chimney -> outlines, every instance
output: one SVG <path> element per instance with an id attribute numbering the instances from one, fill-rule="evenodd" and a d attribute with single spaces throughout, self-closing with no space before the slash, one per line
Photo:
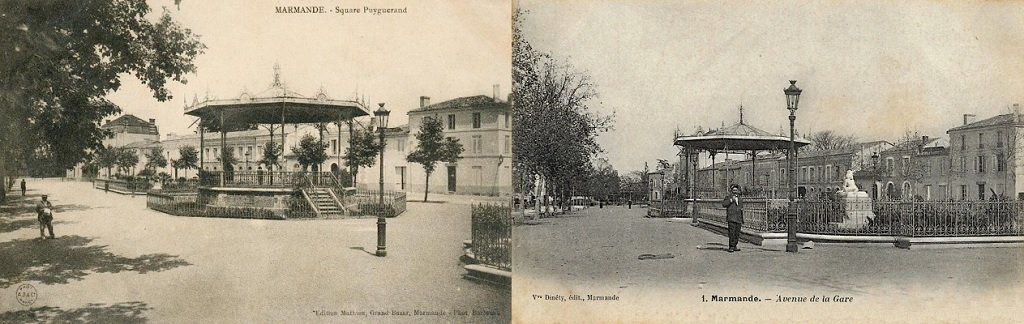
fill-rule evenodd
<path id="1" fill-rule="evenodd" d="M 430 97 L 426 96 L 420 96 L 420 108 L 423 108 L 430 105 Z"/>
<path id="2" fill-rule="evenodd" d="M 964 125 L 966 125 L 975 122 L 976 118 L 976 115 L 974 114 L 964 114 L 963 117 Z"/>
<path id="3" fill-rule="evenodd" d="M 493 87 L 493 101 L 497 102 L 500 100 L 499 93 L 500 88 L 499 84 L 494 84 Z"/>
<path id="4" fill-rule="evenodd" d="M 1020 123 L 1021 121 L 1021 116 L 1020 107 L 1019 103 L 1014 103 L 1013 106 L 1014 119 L 1013 119 L 1015 123 Z"/>
<path id="5" fill-rule="evenodd" d="M 155 120 L 154 118 L 150 118 L 149 121 L 149 123 L 155 125 Z"/>
<path id="6" fill-rule="evenodd" d="M 928 144 L 927 143 L 929 140 L 929 136 L 925 135 L 921 137 L 922 139 L 922 145 Z"/>

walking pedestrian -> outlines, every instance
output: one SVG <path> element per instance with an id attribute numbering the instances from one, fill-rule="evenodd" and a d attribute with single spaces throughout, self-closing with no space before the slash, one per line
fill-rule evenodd
<path id="1" fill-rule="evenodd" d="M 40 237 L 44 239 L 47 237 L 44 234 L 44 229 L 48 229 L 50 234 L 49 238 L 53 239 L 55 237 L 52 225 L 53 215 L 52 207 L 52 203 L 48 201 L 48 196 L 44 194 L 41 198 L 41 200 L 36 206 L 37 215 L 37 219 L 40 224 Z"/>
<path id="2" fill-rule="evenodd" d="M 740 186 L 736 184 L 730 185 L 730 193 L 722 202 L 722 206 L 726 208 L 726 212 L 727 218 L 729 243 L 728 252 L 741 251 L 737 246 L 739 239 L 740 231 L 743 221 L 742 200 L 739 196 L 740 192 Z"/>
<path id="3" fill-rule="evenodd" d="M 27 187 L 26 188 L 26 183 L 25 179 L 21 179 L 20 186 L 21 192 L 21 196 L 23 197 L 25 196 Z"/>

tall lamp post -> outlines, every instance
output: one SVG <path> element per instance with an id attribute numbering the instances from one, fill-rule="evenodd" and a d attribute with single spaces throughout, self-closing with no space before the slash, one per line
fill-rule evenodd
<path id="1" fill-rule="evenodd" d="M 384 202 L 384 132 L 387 127 L 390 111 L 384 108 L 385 103 L 379 103 L 379 108 L 373 113 L 377 119 L 380 143 L 380 159 L 379 192 L 378 219 L 377 221 L 378 237 L 376 256 L 381 257 L 386 257 L 386 224 Z"/>
<path id="2" fill-rule="evenodd" d="M 795 204 L 795 196 L 794 198 L 795 189 L 794 176 L 795 172 L 793 160 L 795 149 L 795 113 L 798 108 L 798 103 L 802 90 L 795 86 L 796 80 L 790 80 L 790 86 L 784 90 L 787 102 L 787 109 L 789 110 L 790 132 L 790 147 L 787 153 L 788 175 L 787 179 L 789 192 L 788 196 L 790 204 L 789 210 L 786 216 L 787 230 L 787 239 L 786 252 L 798 252 L 796 237 L 796 225 L 798 208 Z"/>

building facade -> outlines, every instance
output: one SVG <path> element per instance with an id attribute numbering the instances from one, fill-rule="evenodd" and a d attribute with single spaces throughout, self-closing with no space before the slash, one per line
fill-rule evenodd
<path id="1" fill-rule="evenodd" d="M 426 187 L 426 174 L 421 165 L 407 162 L 405 157 L 416 148 L 416 136 L 423 118 L 441 118 L 445 136 L 458 139 L 465 150 L 457 163 L 438 163 L 430 177 L 430 192 L 481 195 L 507 195 L 511 193 L 511 106 L 506 102 L 489 96 L 471 96 L 458 98 L 431 105 L 428 97 L 421 97 L 420 106 L 409 112 L 410 124 L 387 128 L 385 132 L 385 186 L 387 190 L 422 192 Z M 168 166 L 157 170 L 177 177 L 196 178 L 199 170 L 174 170 L 169 161 L 180 158 L 181 147 L 191 146 L 200 151 L 203 170 L 218 171 L 222 166 L 218 159 L 222 145 L 219 134 L 206 133 L 201 147 L 199 134 L 167 135 L 161 140 L 153 119 L 148 123 L 134 116 L 126 115 L 107 123 L 115 136 L 105 142 L 108 146 L 125 148 L 135 152 L 139 159 L 138 167 L 130 173 L 137 174 L 146 163 L 146 152 L 160 147 L 168 162 Z M 264 128 L 226 133 L 224 143 L 236 162 L 233 166 L 236 171 L 266 170 L 266 166 L 259 165 L 266 144 L 272 140 L 279 144 L 281 139 L 280 125 L 275 125 L 274 134 Z M 347 168 L 343 156 L 351 138 L 348 123 L 332 124 L 322 133 L 328 157 L 320 170 L 336 172 Z M 302 170 L 292 149 L 306 134 L 319 139 L 320 132 L 314 125 L 302 124 L 284 125 L 285 146 L 279 171 L 296 171 Z M 355 186 L 365 188 L 377 188 L 380 172 L 378 160 L 372 167 L 358 169 Z M 352 122 L 352 129 L 375 129 L 373 117 Z M 82 177 L 81 166 L 67 172 L 69 177 Z"/>
<path id="2" fill-rule="evenodd" d="M 993 197 L 1020 198 L 1024 191 L 1024 164 L 1018 162 L 1022 158 L 1021 149 L 1024 124 L 1021 117 L 1019 105 L 1014 103 L 1014 112 L 995 116 L 984 120 L 976 121 L 975 116 L 970 114 L 964 115 L 964 124 L 947 130 L 950 141 L 949 149 L 950 165 L 950 198 L 964 200 L 993 199 Z"/>

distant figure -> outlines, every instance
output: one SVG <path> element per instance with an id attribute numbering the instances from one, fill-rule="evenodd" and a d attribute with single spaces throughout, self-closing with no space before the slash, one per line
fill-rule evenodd
<path id="1" fill-rule="evenodd" d="M 105 181 L 104 182 L 104 192 L 107 193 L 109 192 L 109 182 Z"/>
<path id="2" fill-rule="evenodd" d="M 40 224 L 40 237 L 44 239 L 47 237 L 44 234 L 44 228 L 49 230 L 50 236 L 51 239 L 55 237 L 52 225 L 53 215 L 52 207 L 52 203 L 47 200 L 48 196 L 43 194 L 41 200 L 36 206 L 37 218 Z"/>
<path id="3" fill-rule="evenodd" d="M 23 197 L 25 196 L 26 192 L 26 183 L 25 179 L 22 179 L 20 183 L 21 195 Z"/>
<path id="4" fill-rule="evenodd" d="M 632 200 L 630 198 L 628 201 L 628 209 L 631 209 L 632 204 Z"/>
<path id="5" fill-rule="evenodd" d="M 740 186 L 734 183 L 730 188 L 731 193 L 722 202 L 722 206 L 726 208 L 728 227 L 728 231 L 729 243 L 728 252 L 741 251 L 737 246 L 741 228 L 743 221 L 742 201 L 739 196 L 740 192 Z"/>
<path id="6" fill-rule="evenodd" d="M 257 171 L 257 177 L 258 183 L 261 187 L 263 183 L 263 182 L 264 172 L 261 166 L 258 166 Z"/>

